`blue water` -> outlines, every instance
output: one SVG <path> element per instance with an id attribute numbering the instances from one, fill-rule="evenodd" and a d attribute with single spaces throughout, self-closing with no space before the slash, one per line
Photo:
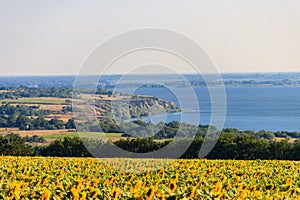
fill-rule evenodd
<path id="1" fill-rule="evenodd" d="M 225 123 L 224 127 L 235 128 L 242 130 L 252 130 L 257 131 L 261 130 L 278 131 L 300 131 L 300 87 L 277 87 L 271 86 L 269 87 L 227 87 L 226 89 L 227 103 Z M 191 98 L 189 103 L 189 95 L 185 94 L 186 90 L 185 88 L 179 88 L 176 94 L 181 94 L 186 97 L 184 103 L 185 107 L 182 108 L 190 111 L 185 113 L 185 122 L 195 124 L 195 118 L 200 115 L 200 124 L 209 124 L 211 116 L 211 102 L 209 93 L 206 88 L 195 88 L 194 91 L 197 96 L 200 109 L 192 105 L 194 105 Z M 175 95 L 166 88 L 140 88 L 134 92 L 137 94 L 144 94 L 158 97 L 162 99 L 172 101 L 179 105 L 180 105 Z M 167 122 L 175 120 L 177 121 L 181 121 L 181 113 L 177 113 L 173 114 L 168 114 L 166 118 Z M 153 122 L 157 122 L 162 119 L 159 115 L 155 117 L 152 117 Z M 145 120 L 150 120 L 149 118 Z"/>

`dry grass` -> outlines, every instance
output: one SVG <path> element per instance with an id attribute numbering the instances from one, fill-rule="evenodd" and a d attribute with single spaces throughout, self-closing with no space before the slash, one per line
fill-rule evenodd
<path id="1" fill-rule="evenodd" d="M 65 105 L 49 105 L 41 104 L 40 106 L 39 104 L 39 109 L 44 110 L 57 111 L 61 111 Z"/>
<path id="2" fill-rule="evenodd" d="M 17 105 L 30 107 L 33 106 L 40 107 L 37 109 L 44 110 L 56 111 L 60 111 L 67 105 L 55 104 L 42 104 L 26 103 L 10 103 L 10 105 L 16 107 L 14 106 L 18 106 Z"/>
<path id="3" fill-rule="evenodd" d="M 291 143 L 295 142 L 296 141 L 300 139 L 297 138 L 289 138 L 288 142 Z M 275 140 L 277 142 L 279 142 L 286 139 L 287 138 L 282 138 L 276 137 Z"/>
<path id="4" fill-rule="evenodd" d="M 6 129 L 2 128 L 0 130 L 0 135 L 4 136 L 10 133 L 14 133 L 20 135 L 21 137 L 25 137 L 26 136 L 31 137 L 35 135 L 41 137 L 47 136 L 48 135 L 52 135 L 54 138 L 56 134 L 57 135 L 60 136 L 60 135 L 64 135 L 69 136 L 67 135 L 73 136 L 74 134 L 74 132 L 68 132 L 70 131 L 66 129 L 56 130 L 37 130 L 21 131 L 17 129 L 19 128 L 10 128 Z M 46 146 L 48 145 L 56 139 L 53 138 L 45 138 L 46 142 L 44 143 L 26 143 L 35 146 Z"/>
<path id="5" fill-rule="evenodd" d="M 66 104 L 66 100 L 69 100 L 66 98 L 60 98 L 44 97 L 41 97 L 37 98 L 28 98 L 10 99 L 6 99 L 1 102 L 5 102 L 12 103 L 31 104 Z"/>
<path id="6" fill-rule="evenodd" d="M 34 135 L 38 136 L 42 136 L 50 134 L 64 134 L 73 133 L 71 132 L 67 132 L 70 131 L 66 129 L 54 130 L 33 130 L 21 131 L 15 128 L 13 129 L 8 129 L 0 132 L 1 135 L 5 135 L 9 133 L 13 133 L 18 134 L 22 137 L 29 136 L 34 136 Z"/>
<path id="7" fill-rule="evenodd" d="M 54 118 L 56 118 L 63 121 L 65 124 L 70 118 L 71 120 L 73 116 L 72 113 L 68 113 L 66 114 L 51 114 L 46 117 L 45 120 L 50 120 Z"/>
<path id="8" fill-rule="evenodd" d="M 9 133 L 19 131 L 19 129 L 17 128 L 0 128 L 0 135 L 5 135 Z"/>

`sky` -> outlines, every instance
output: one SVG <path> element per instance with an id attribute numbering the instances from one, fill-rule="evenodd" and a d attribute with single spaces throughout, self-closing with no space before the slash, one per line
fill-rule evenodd
<path id="1" fill-rule="evenodd" d="M 14 0 L 0 0 L 0 75 L 56 75 L 77 74 L 84 61 L 93 49 L 109 38 L 122 32 L 143 27 L 158 27 L 177 31 L 191 38 L 203 47 L 220 72 L 224 73 L 233 72 L 271 72 L 300 71 L 300 0 L 191 0 L 187 1 L 175 0 L 153 0 L 149 1 L 133 0 L 124 0 L 120 1 L 112 0 L 28 0 L 24 1 Z M 111 69 L 109 73 L 121 73 L 122 64 Z M 191 72 L 182 63 L 183 72 Z M 137 60 L 141 57 L 136 55 L 131 61 Z"/>

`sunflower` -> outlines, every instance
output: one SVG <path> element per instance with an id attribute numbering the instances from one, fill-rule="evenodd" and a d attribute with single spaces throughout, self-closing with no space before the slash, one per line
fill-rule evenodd
<path id="1" fill-rule="evenodd" d="M 212 191 L 213 194 L 215 195 L 219 195 L 221 193 L 222 187 L 222 183 L 219 181 L 218 181 L 215 186 L 215 187 Z"/>
<path id="2" fill-rule="evenodd" d="M 150 200 L 153 199 L 155 190 L 154 189 L 152 185 L 147 192 L 146 195 L 146 200 Z"/>
<path id="3" fill-rule="evenodd" d="M 172 181 L 169 186 L 170 192 L 170 193 L 174 193 L 174 192 L 176 189 L 177 188 L 176 183 L 175 181 Z"/>

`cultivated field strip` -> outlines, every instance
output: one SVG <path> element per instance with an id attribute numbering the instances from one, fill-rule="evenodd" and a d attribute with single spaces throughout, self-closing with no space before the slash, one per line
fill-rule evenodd
<path id="1" fill-rule="evenodd" d="M 157 171 L 142 173 L 128 173 L 113 169 L 104 164 L 97 159 L 91 158 L 13 157 L 8 157 L 2 156 L 0 159 L 0 199 L 95 199 L 300 199 L 300 180 L 299 176 L 300 166 L 300 162 L 288 161 L 243 161 L 221 160 L 181 160 L 175 161 L 170 165 Z M 124 159 L 105 159 L 104 162 L 114 162 L 116 166 L 121 165 Z M 141 162 L 152 163 L 151 159 L 147 160 L 141 160 Z M 133 162 L 139 162 L 137 159 Z"/>

